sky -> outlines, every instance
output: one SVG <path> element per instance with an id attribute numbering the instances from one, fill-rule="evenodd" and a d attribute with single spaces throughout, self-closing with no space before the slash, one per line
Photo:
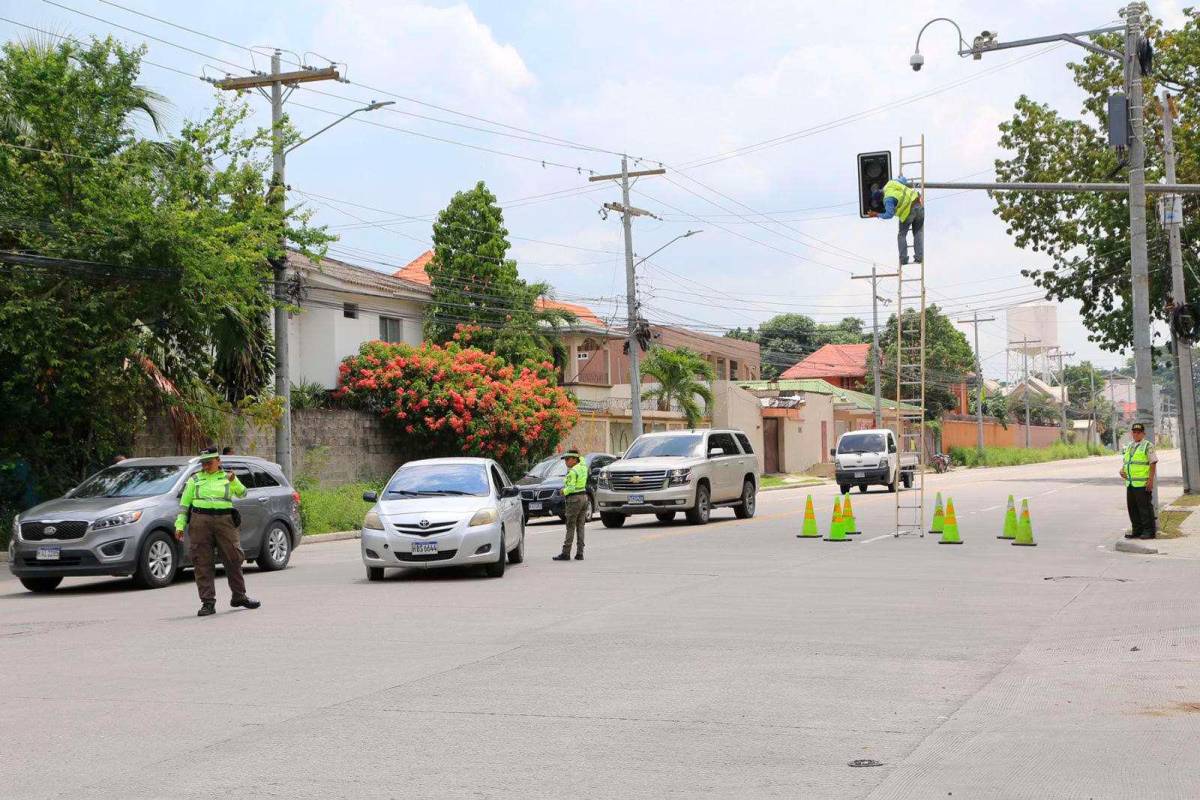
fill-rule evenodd
<path id="1" fill-rule="evenodd" d="M 640 258 L 691 229 L 701 233 L 674 242 L 639 267 L 638 294 L 648 319 L 712 332 L 755 325 L 778 313 L 805 313 L 824 323 L 850 315 L 871 319 L 870 283 L 850 276 L 894 268 L 896 223 L 858 218 L 856 197 L 856 153 L 890 149 L 925 136 L 927 180 L 989 180 L 998 149 L 998 128 L 1022 93 L 1073 116 L 1083 101 L 1065 65 L 1084 52 L 1067 43 L 996 53 L 977 61 L 956 56 L 956 31 L 945 21 L 930 26 L 922 40 L 925 68 L 914 73 L 907 64 L 921 25 L 936 16 L 952 17 L 969 38 L 982 29 L 998 31 L 1003 41 L 1118 23 L 1119 4 L 1046 0 L 822 3 L 770 0 L 661 2 L 486 0 L 443 2 L 411 0 L 207 0 L 203 3 L 131 0 L 0 0 L 0 16 L 66 37 L 111 36 L 148 49 L 141 82 L 170 98 L 172 126 L 208 115 L 218 91 L 200 79 L 269 69 L 270 49 L 280 47 L 285 68 L 336 63 L 347 83 L 312 83 L 290 95 L 287 112 L 303 134 L 375 99 L 395 105 L 350 119 L 291 152 L 286 169 L 291 202 L 305 204 L 338 237 L 329 255 L 380 270 L 395 270 L 430 247 L 430 221 L 455 193 L 484 181 L 501 202 L 522 277 L 552 284 L 558 299 L 584 304 L 620 324 L 626 290 L 620 217 L 600 215 L 602 203 L 621 200 L 616 183 L 588 183 L 587 175 L 620 172 L 620 153 L 631 154 L 631 169 L 666 167 L 667 175 L 637 180 L 631 201 L 656 216 L 634 220 L 634 249 Z M 1009 325 L 1004 307 L 1039 296 L 1020 270 L 1050 266 L 1045 256 L 1016 248 L 984 192 L 929 191 L 926 218 L 927 296 L 959 320 L 977 310 L 997 320 L 979 325 L 985 374 L 1004 378 Z M 1125 360 L 1088 342 L 1074 302 L 1057 306 L 1057 337 L 1064 350 L 1108 368 Z M 1181 21 L 1180 0 L 1150 4 L 1169 26 Z M 268 101 L 250 94 L 257 124 L 270 125 Z M 28 29 L 0 20 L 5 40 L 29 36 Z M 881 295 L 894 296 L 895 282 L 881 281 Z"/>

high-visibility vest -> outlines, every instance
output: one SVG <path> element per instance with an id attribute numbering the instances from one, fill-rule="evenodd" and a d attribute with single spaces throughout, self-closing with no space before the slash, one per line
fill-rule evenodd
<path id="1" fill-rule="evenodd" d="M 574 466 L 570 468 L 564 482 L 564 486 L 562 492 L 564 496 L 585 492 L 588 479 L 588 467 L 581 461 Z"/>
<path id="2" fill-rule="evenodd" d="M 209 473 L 201 471 L 188 479 L 180 504 L 180 509 L 175 526 L 177 530 L 183 530 L 187 521 L 187 513 L 190 508 L 213 510 L 230 510 L 234 508 L 232 497 L 244 497 L 246 493 L 244 485 L 235 477 L 232 482 L 228 480 L 224 471 Z"/>
<path id="3" fill-rule="evenodd" d="M 902 222 L 906 222 L 919 195 L 918 191 L 895 180 L 890 180 L 884 186 L 883 195 L 885 199 L 892 198 L 896 200 L 896 217 Z"/>
<path id="4" fill-rule="evenodd" d="M 1150 442 L 1144 441 L 1131 443 L 1126 446 L 1124 456 L 1124 466 L 1128 487 L 1139 488 L 1145 487 L 1150 477 L 1151 465 L 1149 454 Z"/>

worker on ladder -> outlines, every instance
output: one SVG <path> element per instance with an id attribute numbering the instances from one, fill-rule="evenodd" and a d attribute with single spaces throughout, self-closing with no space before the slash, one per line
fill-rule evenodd
<path id="1" fill-rule="evenodd" d="M 909 182 L 903 175 L 887 182 L 882 189 L 876 189 L 872 195 L 873 202 L 877 205 L 882 201 L 884 212 L 869 211 L 868 216 L 886 220 L 895 217 L 899 220 L 898 237 L 899 262 L 902 266 L 909 262 L 907 236 L 910 229 L 913 235 L 913 255 L 915 263 L 923 263 L 923 228 L 924 218 L 923 205 L 920 193 L 910 186 Z"/>

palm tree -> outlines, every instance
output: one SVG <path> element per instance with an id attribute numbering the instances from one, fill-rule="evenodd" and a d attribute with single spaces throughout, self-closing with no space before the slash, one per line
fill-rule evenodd
<path id="1" fill-rule="evenodd" d="M 709 384 L 716 376 L 715 367 L 699 354 L 686 348 L 672 349 L 657 347 L 651 350 L 642 365 L 642 374 L 657 380 L 657 385 L 644 391 L 642 395 L 642 400 L 655 399 L 660 411 L 669 411 L 673 401 L 682 409 L 687 419 L 689 427 L 696 427 L 702 418 L 705 407 L 713 402 L 713 394 Z M 697 397 L 704 401 L 704 407 L 697 401 Z"/>

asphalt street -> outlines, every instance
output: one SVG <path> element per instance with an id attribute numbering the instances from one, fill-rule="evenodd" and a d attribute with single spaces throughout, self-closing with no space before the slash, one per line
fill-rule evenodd
<path id="1" fill-rule="evenodd" d="M 932 537 L 892 538 L 893 497 L 881 489 L 853 497 L 862 534 L 852 545 L 799 540 L 805 489 L 762 493 L 756 519 L 738 522 L 723 508 L 706 527 L 641 520 L 616 531 L 590 525 L 586 562 L 552 563 L 563 533 L 558 522 L 531 525 L 526 562 L 497 580 L 462 572 L 393 573 L 382 583 L 366 583 L 356 540 L 302 546 L 284 573 L 246 572 L 250 593 L 265 602 L 260 611 L 230 610 L 223 578 L 218 616 L 200 620 L 190 578 L 158 591 L 137 591 L 120 579 L 69 580 L 55 595 L 29 595 L 5 570 L 0 582 L 0 662 L 4 664 L 5 702 L 0 705 L 0 796 L 7 798 L 917 798 L 1200 798 L 1200 561 L 1112 552 L 1126 521 L 1117 458 L 930 475 L 926 489 L 953 496 L 965 545 L 940 547 Z M 998 540 L 1007 495 L 1030 498 L 1037 548 L 1020 548 Z M 1161 465 L 1164 498 L 1180 493 L 1178 454 L 1166 452 Z M 812 490 L 824 533 L 835 488 Z M 880 766 L 850 767 L 859 758 Z"/>

